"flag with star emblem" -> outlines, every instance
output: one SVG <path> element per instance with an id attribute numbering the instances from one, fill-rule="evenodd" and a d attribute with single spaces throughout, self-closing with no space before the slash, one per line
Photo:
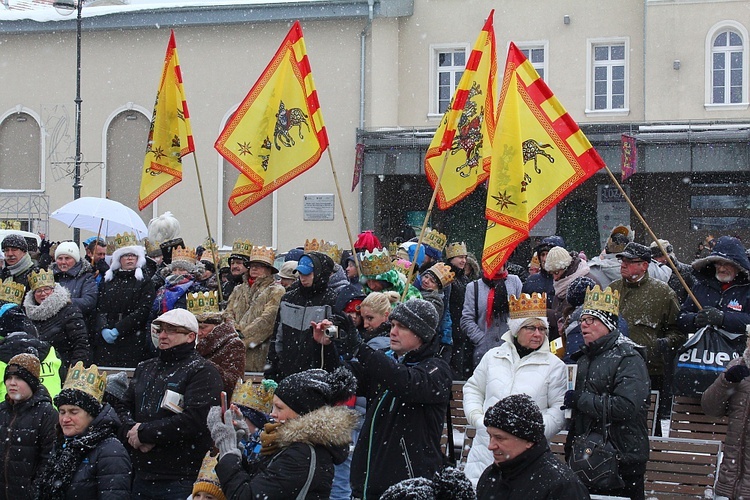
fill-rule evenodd
<path id="1" fill-rule="evenodd" d="M 447 209 L 471 193 L 476 187 L 487 179 L 491 152 L 491 138 L 494 132 L 496 75 L 497 70 L 495 41 L 492 10 L 476 41 L 449 107 L 436 131 L 425 158 L 425 171 L 432 188 L 438 190 L 436 201 L 440 209 Z M 445 170 L 439 186 L 437 182 L 444 162 Z"/>
<path id="2" fill-rule="evenodd" d="M 492 276 L 519 243 L 528 237 L 530 229 L 559 201 L 605 165 L 603 161 L 583 133 L 530 63 L 512 42 L 509 49 L 498 105 L 497 129 L 494 136 L 485 215 L 489 222 L 482 259 L 484 269 Z"/>
<path id="3" fill-rule="evenodd" d="M 156 98 L 148 139 L 142 174 L 138 204 L 139 210 L 143 210 L 164 192 L 182 180 L 182 157 L 195 151 L 194 143 L 190 123 L 190 118 L 184 92 L 182 77 L 176 46 L 174 32 L 171 31 L 165 58 L 164 66 Z"/>
<path id="4" fill-rule="evenodd" d="M 271 61 L 224 128 L 215 144 L 217 151 L 241 172 L 229 198 L 228 205 L 234 216 L 315 165 L 328 145 L 328 139 L 320 108 L 300 23 L 296 21 Z"/>

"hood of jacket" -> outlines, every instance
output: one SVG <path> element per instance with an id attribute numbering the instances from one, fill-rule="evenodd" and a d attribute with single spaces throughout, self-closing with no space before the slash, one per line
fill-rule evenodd
<path id="1" fill-rule="evenodd" d="M 67 289 L 56 282 L 53 293 L 48 296 L 41 304 L 37 304 L 34 298 L 34 291 L 29 291 L 26 295 L 24 301 L 24 306 L 28 318 L 34 321 L 45 321 L 53 317 L 63 309 L 66 305 L 71 303 L 70 293 Z"/>
<path id="2" fill-rule="evenodd" d="M 314 294 L 326 289 L 328 286 L 330 278 L 334 270 L 334 262 L 328 255 L 318 252 L 309 252 L 305 254 L 313 261 L 313 269 L 314 277 L 312 287 L 301 287 L 301 290 L 306 294 Z"/>
<path id="3" fill-rule="evenodd" d="M 0 361 L 7 364 L 13 356 L 22 353 L 29 353 L 35 355 L 39 360 L 43 362 L 49 353 L 51 347 L 48 343 L 31 336 L 24 332 L 13 332 L 6 336 L 0 343 Z"/>
<path id="4" fill-rule="evenodd" d="M 692 263 L 692 267 L 700 274 L 705 277 L 713 277 L 715 273 L 715 263 L 722 262 L 730 261 L 740 269 L 738 276 L 742 276 L 747 280 L 750 276 L 750 261 L 744 248 L 740 240 L 736 238 L 728 236 L 722 236 L 717 241 L 710 254 L 706 257 L 696 260 Z"/>
<path id="5" fill-rule="evenodd" d="M 356 284 L 349 284 L 343 287 L 338 291 L 333 308 L 333 312 L 341 313 L 348 303 L 353 300 L 358 299 L 363 300 L 365 296 L 360 285 Z"/>
<path id="6" fill-rule="evenodd" d="M 105 274 L 105 281 L 111 281 L 114 276 L 114 272 L 121 269 L 120 258 L 124 255 L 130 253 L 135 254 L 138 258 L 134 274 L 136 279 L 139 281 L 143 280 L 144 276 L 142 268 L 146 265 L 146 259 L 145 248 L 138 245 L 134 245 L 132 246 L 122 247 L 113 252 L 109 270 Z"/>
<path id="7" fill-rule="evenodd" d="M 343 461 L 342 457 L 336 457 L 343 451 L 345 457 L 348 452 L 348 448 L 351 441 L 351 433 L 360 418 L 359 413 L 344 406 L 325 406 L 292 420 L 288 420 L 278 428 L 278 437 L 277 442 L 282 449 L 294 443 L 301 443 L 324 446 L 333 452 L 334 458 Z"/>

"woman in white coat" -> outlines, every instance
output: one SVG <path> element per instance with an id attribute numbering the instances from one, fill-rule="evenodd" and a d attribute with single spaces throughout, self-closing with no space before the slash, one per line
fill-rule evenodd
<path id="1" fill-rule="evenodd" d="M 512 295 L 509 301 L 510 311 L 508 322 L 509 330 L 502 336 L 503 344 L 488 351 L 464 386 L 464 409 L 469 425 L 476 427 L 477 433 L 468 456 L 465 472 L 475 487 L 483 471 L 493 463 L 493 453 L 488 449 L 489 439 L 483 420 L 486 410 L 502 399 L 512 394 L 528 394 L 542 411 L 545 427 L 545 437 L 549 440 L 564 427 L 564 415 L 562 410 L 567 378 L 565 364 L 550 351 L 548 337 L 548 324 L 546 316 L 546 295 L 537 293 L 530 295 L 522 294 L 518 300 Z"/>

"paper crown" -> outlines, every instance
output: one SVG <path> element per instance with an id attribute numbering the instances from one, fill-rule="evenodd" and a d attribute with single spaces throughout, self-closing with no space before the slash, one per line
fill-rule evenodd
<path id="1" fill-rule="evenodd" d="M 36 290 L 43 287 L 54 287 L 55 285 L 54 276 L 53 272 L 44 269 L 40 269 L 39 271 L 30 273 L 28 280 L 29 286 L 32 291 Z"/>
<path id="2" fill-rule="evenodd" d="M 450 266 L 442 262 L 438 262 L 432 266 L 428 269 L 439 281 L 441 287 L 444 287 L 451 283 L 455 278 L 455 272 L 452 271 Z"/>
<path id="3" fill-rule="evenodd" d="M 528 265 L 529 270 L 530 269 L 537 269 L 537 270 L 541 269 L 541 265 L 538 256 L 536 252 L 535 251 Z"/>
<path id="4" fill-rule="evenodd" d="M 199 492 L 208 494 L 220 500 L 225 500 L 226 497 L 222 490 L 220 481 L 215 470 L 217 464 L 218 454 L 214 456 L 211 455 L 211 450 L 209 450 L 204 457 L 197 477 L 192 490 L 194 498 Z"/>
<path id="5" fill-rule="evenodd" d="M 617 290 L 613 290 L 608 287 L 603 290 L 596 284 L 593 289 L 587 290 L 584 301 L 583 310 L 594 310 L 619 315 L 620 292 Z"/>
<path id="6" fill-rule="evenodd" d="M 0 301 L 3 301 L 20 305 L 23 301 L 26 290 L 24 285 L 13 281 L 12 278 L 8 278 L 0 283 Z"/>
<path id="7" fill-rule="evenodd" d="M 261 412 L 265 414 L 270 414 L 272 410 L 273 399 L 274 393 L 278 385 L 275 381 L 267 379 L 255 384 L 250 380 L 244 382 L 238 381 L 232 396 L 232 403 L 250 408 Z"/>
<path id="8" fill-rule="evenodd" d="M 398 252 L 399 244 L 395 242 L 390 242 L 387 247 L 390 255 L 394 256 Z"/>
<path id="9" fill-rule="evenodd" d="M 197 261 L 196 252 L 194 248 L 187 247 L 183 248 L 182 247 L 178 247 L 173 249 L 172 254 L 172 261 L 186 261 L 195 264 Z"/>
<path id="10" fill-rule="evenodd" d="M 338 245 L 332 242 L 325 241 L 321 241 L 320 249 L 319 251 L 329 256 L 336 263 L 340 263 L 343 251 Z"/>
<path id="11" fill-rule="evenodd" d="M 93 397 L 101 403 L 107 382 L 106 375 L 99 372 L 97 365 L 92 365 L 85 369 L 82 361 L 78 361 L 70 370 L 64 383 L 62 389 L 74 389 L 79 390 Z"/>
<path id="12" fill-rule="evenodd" d="M 219 307 L 218 291 L 208 291 L 206 292 L 202 292 L 186 293 L 186 300 L 187 310 L 197 316 L 202 316 L 218 314 L 220 312 Z"/>
<path id="13" fill-rule="evenodd" d="M 450 259 L 454 257 L 462 256 L 466 256 L 468 253 L 467 247 L 465 242 L 454 242 L 449 244 L 446 248 L 446 258 Z"/>
<path id="14" fill-rule="evenodd" d="M 319 243 L 317 239 L 311 239 L 313 240 L 306 239 L 303 249 L 304 249 L 304 253 L 306 253 L 314 251 L 320 251 L 320 241 Z"/>
<path id="15" fill-rule="evenodd" d="M 373 277 L 388 272 L 393 268 L 389 253 L 386 248 L 380 249 L 375 248 L 372 253 L 366 250 L 361 259 L 361 267 L 363 276 L 368 277 Z"/>
<path id="16" fill-rule="evenodd" d="M 434 229 L 430 229 L 424 236 L 423 241 L 424 244 L 433 248 L 441 252 L 443 251 L 446 245 L 447 241 L 447 236 Z"/>
<path id="17" fill-rule="evenodd" d="M 412 263 L 408 260 L 400 258 L 392 261 L 392 268 L 407 277 L 408 272 L 412 265 Z M 414 275 L 411 277 L 414 278 Z"/>
<path id="18" fill-rule="evenodd" d="M 238 255 L 250 258 L 253 246 L 249 240 L 244 240 L 236 239 L 233 244 L 231 254 L 234 255 Z"/>
<path id="19" fill-rule="evenodd" d="M 144 238 L 143 243 L 146 250 L 147 255 L 152 257 L 156 255 L 161 255 L 160 243 L 156 241 L 152 241 L 152 240 L 148 238 Z"/>
<path id="20" fill-rule="evenodd" d="M 126 232 L 122 234 L 117 234 L 113 237 L 107 237 L 107 247 L 106 254 L 111 255 L 118 249 L 130 246 L 138 246 L 138 240 L 135 234 L 130 232 Z"/>
<path id="21" fill-rule="evenodd" d="M 530 295 L 523 292 L 517 299 L 513 294 L 509 298 L 509 315 L 510 319 L 519 319 L 535 317 L 547 317 L 547 300 L 546 293 L 533 293 Z"/>
<path id="22" fill-rule="evenodd" d="M 214 263 L 214 254 L 212 250 L 207 249 L 201 254 L 200 261 L 204 261 Z"/>
<path id="23" fill-rule="evenodd" d="M 275 255 L 275 251 L 273 248 L 262 246 L 254 246 L 250 254 L 250 261 L 260 262 L 269 266 L 274 267 Z"/>

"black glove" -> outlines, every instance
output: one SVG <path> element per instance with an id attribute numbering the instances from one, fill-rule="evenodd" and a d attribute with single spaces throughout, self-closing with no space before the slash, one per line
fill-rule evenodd
<path id="1" fill-rule="evenodd" d="M 51 248 L 53 244 L 54 243 L 46 239 L 42 239 L 39 245 L 39 252 L 42 254 L 48 254 L 48 253 Z"/>
<path id="2" fill-rule="evenodd" d="M 669 340 L 666 338 L 657 338 L 657 349 L 660 353 L 665 354 L 670 351 Z"/>
<path id="3" fill-rule="evenodd" d="M 94 267 L 99 273 L 102 277 L 109 269 L 109 264 L 108 266 L 105 260 L 106 259 L 101 259 L 96 262 L 96 263 Z"/>
<path id="4" fill-rule="evenodd" d="M 750 368 L 743 364 L 737 364 L 727 369 L 724 375 L 726 380 L 731 383 L 738 383 L 750 375 Z"/>
<path id="5" fill-rule="evenodd" d="M 566 391 L 564 398 L 564 406 L 560 409 L 575 409 L 580 395 L 576 390 L 571 389 L 571 390 Z"/>
<path id="6" fill-rule="evenodd" d="M 175 238 L 160 244 L 160 248 L 162 252 L 163 259 L 162 259 L 165 264 L 170 264 L 172 259 L 172 251 L 176 248 L 186 248 L 184 242 L 182 238 Z"/>
<path id="7" fill-rule="evenodd" d="M 362 342 L 358 331 L 351 318 L 346 313 L 334 313 L 332 318 L 330 319 L 334 326 L 338 327 L 338 337 L 332 337 L 332 341 L 336 343 L 340 351 L 340 354 L 344 354 L 346 359 L 350 359 L 356 355 Z"/>
<path id="8" fill-rule="evenodd" d="M 708 325 L 712 325 L 721 326 L 723 323 L 724 313 L 721 311 L 713 307 L 707 307 L 702 310 L 696 314 L 695 320 L 695 324 L 699 329 Z"/>

